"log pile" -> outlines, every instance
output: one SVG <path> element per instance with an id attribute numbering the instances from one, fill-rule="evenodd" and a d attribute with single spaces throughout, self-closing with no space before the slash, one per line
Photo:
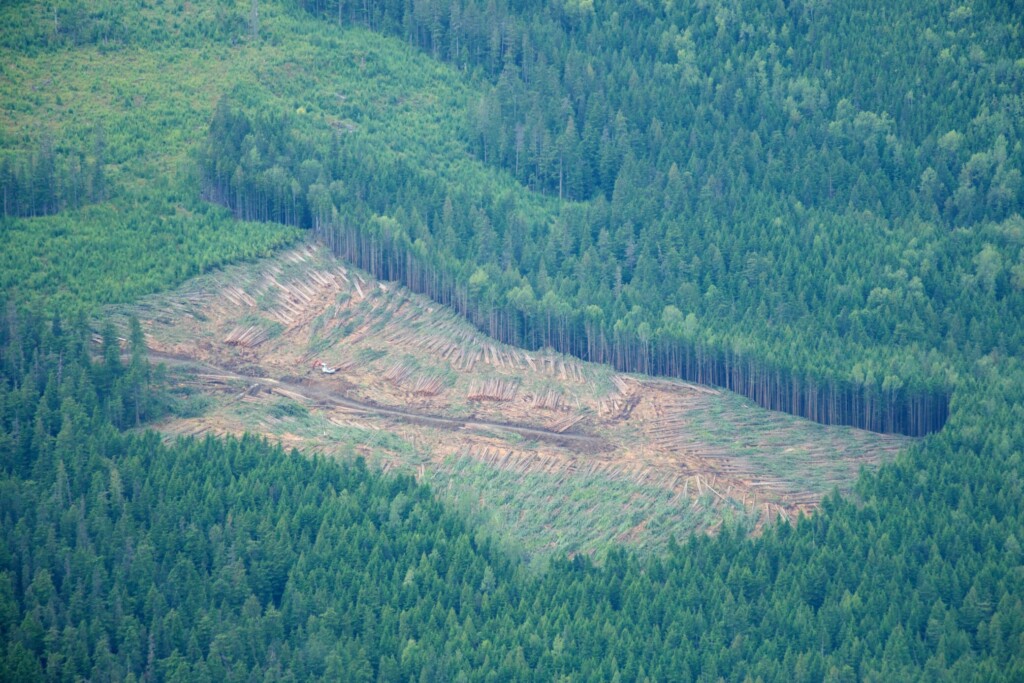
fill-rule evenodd
<path id="1" fill-rule="evenodd" d="M 626 398 L 611 397 L 599 400 L 599 413 L 603 419 L 611 421 L 617 421 L 629 418 L 641 400 L 640 394 Z"/>
<path id="2" fill-rule="evenodd" d="M 564 433 L 578 424 L 586 418 L 586 414 L 577 414 L 558 418 L 546 425 L 546 429 L 558 433 Z"/>
<path id="3" fill-rule="evenodd" d="M 442 375 L 438 374 L 425 374 L 417 377 L 410 383 L 409 387 L 414 395 L 425 396 L 433 396 L 439 394 L 443 388 L 444 384 L 444 379 Z"/>
<path id="4" fill-rule="evenodd" d="M 693 439 L 689 432 L 691 427 L 690 419 L 677 414 L 671 414 L 652 422 L 646 431 L 658 448 L 668 451 L 688 451 L 693 444 Z"/>
<path id="5" fill-rule="evenodd" d="M 564 381 L 571 381 L 579 383 L 586 383 L 586 378 L 584 374 L 582 365 L 578 362 L 558 356 L 548 356 L 537 359 L 537 366 L 531 360 L 530 365 L 536 370 L 539 365 L 542 372 L 551 376 L 556 377 Z"/>
<path id="6" fill-rule="evenodd" d="M 565 472 L 574 466 L 575 461 L 545 454 L 526 451 L 521 451 L 488 445 L 481 445 L 475 444 L 470 446 L 465 453 L 471 458 L 484 463 L 502 472 L 514 472 L 520 474 L 533 473 L 556 474 Z"/>
<path id="7" fill-rule="evenodd" d="M 415 395 L 426 396 L 433 396 L 439 394 L 443 388 L 444 376 L 438 373 L 432 373 L 416 374 L 413 364 L 400 361 L 393 364 L 383 373 L 382 377 L 399 387 Z"/>
<path id="8" fill-rule="evenodd" d="M 430 329 L 424 329 L 421 323 L 412 316 L 407 316 L 406 322 L 410 324 L 399 327 L 387 337 L 388 344 L 408 344 L 435 354 L 441 358 L 449 361 L 453 367 L 461 371 L 471 371 L 477 362 L 482 362 L 501 369 L 526 369 L 529 356 L 518 349 L 483 342 L 482 336 L 474 329 L 461 320 L 453 316 L 447 316 L 439 322 L 434 314 Z"/>
<path id="9" fill-rule="evenodd" d="M 228 300 L 234 307 L 254 307 L 257 305 L 255 299 L 242 289 L 236 286 L 226 286 L 221 291 L 222 296 Z"/>
<path id="10" fill-rule="evenodd" d="M 447 354 L 442 354 L 442 358 L 448 360 L 454 368 L 464 372 L 470 372 L 481 357 L 483 353 L 483 349 L 472 344 L 466 344 L 462 345 L 453 345 L 449 347 Z"/>
<path id="11" fill-rule="evenodd" d="M 237 326 L 224 338 L 223 343 L 234 346 L 239 346 L 247 348 L 254 348 L 267 341 L 270 337 L 268 330 L 260 326 L 253 325 L 251 326 Z"/>
<path id="12" fill-rule="evenodd" d="M 611 379 L 619 392 L 622 396 L 627 396 L 631 394 L 636 387 L 635 383 L 618 374 L 614 374 Z"/>
<path id="13" fill-rule="evenodd" d="M 539 392 L 534 396 L 531 402 L 531 407 L 535 409 L 556 410 L 560 410 L 562 403 L 562 395 L 558 392 L 552 389 Z"/>
<path id="14" fill-rule="evenodd" d="M 468 400 L 490 400 L 502 402 L 512 401 L 515 397 L 520 383 L 517 379 L 499 378 L 475 380 L 469 385 Z"/>
<path id="15" fill-rule="evenodd" d="M 523 353 L 517 349 L 510 347 L 497 346 L 490 344 L 485 347 L 484 361 L 497 368 L 506 369 L 521 369 L 526 367 Z"/>
<path id="16" fill-rule="evenodd" d="M 384 379 L 400 386 L 411 376 L 414 371 L 414 367 L 410 363 L 399 361 L 390 366 L 382 375 Z"/>

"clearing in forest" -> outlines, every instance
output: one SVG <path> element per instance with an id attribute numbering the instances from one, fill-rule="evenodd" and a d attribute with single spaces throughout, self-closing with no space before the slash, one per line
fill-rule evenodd
<path id="1" fill-rule="evenodd" d="M 768 520 L 810 512 L 833 487 L 848 492 L 862 466 L 875 467 L 909 443 L 909 438 L 819 424 L 763 409 L 732 393 L 678 381 L 628 375 L 546 350 L 530 352 L 496 343 L 450 311 L 393 283 L 381 282 L 333 257 L 324 247 L 309 242 L 271 259 L 232 267 L 191 280 L 174 292 L 151 296 L 114 313 L 139 316 L 156 360 L 164 360 L 181 399 L 179 415 L 157 426 L 170 436 L 254 432 L 306 451 L 338 456 L 356 451 L 386 469 L 406 470 L 433 484 L 437 491 L 532 554 L 548 550 L 595 553 L 620 540 L 651 549 L 691 531 L 713 531 L 726 520 L 756 529 Z"/>

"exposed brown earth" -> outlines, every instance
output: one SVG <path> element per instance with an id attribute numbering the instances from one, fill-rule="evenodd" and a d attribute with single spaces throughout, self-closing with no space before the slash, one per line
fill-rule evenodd
<path id="1" fill-rule="evenodd" d="M 822 425 L 761 409 L 730 393 L 687 383 L 622 374 L 548 351 L 528 352 L 494 342 L 445 309 L 396 285 L 381 282 L 333 258 L 323 247 L 309 244 L 274 258 L 195 279 L 174 293 L 152 297 L 120 313 L 139 316 L 154 356 L 169 362 L 175 380 L 215 399 L 201 416 L 169 420 L 158 427 L 169 434 L 257 432 L 303 450 L 342 454 L 354 448 L 389 468 L 402 467 L 424 477 L 468 458 L 501 471 L 565 481 L 586 476 L 671 491 L 679 504 L 740 510 L 757 523 L 811 511 L 833 487 L 848 491 L 861 466 L 875 467 L 908 443 L 908 438 Z M 646 530 L 646 518 L 616 536 L 625 541 Z M 290 401 L 301 405 L 296 419 L 286 406 Z M 322 373 L 320 365 L 338 370 L 333 374 Z"/>

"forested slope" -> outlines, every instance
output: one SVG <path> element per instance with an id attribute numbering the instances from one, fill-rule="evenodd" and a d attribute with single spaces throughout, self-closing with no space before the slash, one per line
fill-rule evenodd
<path id="1" fill-rule="evenodd" d="M 41 3 L 21 0 L 0 4 L 0 208 L 0 293 L 51 311 L 129 301 L 230 262 L 265 256 L 299 237 L 294 227 L 236 221 L 229 211 L 200 201 L 190 151 L 201 138 L 219 95 L 258 69 L 242 48 L 232 51 L 234 13 L 222 18 L 213 3 L 198 5 L 181 14 L 159 4 L 114 1 Z"/>
<path id="2" fill-rule="evenodd" d="M 126 362 L 110 329 L 97 350 L 84 323 L 42 321 L 5 302 L 0 332 L 0 679 L 220 680 L 350 678 L 356 680 L 1020 680 L 1024 673 L 1024 510 L 1024 368 L 1020 367 L 1023 226 L 1020 220 L 1020 8 L 1013 3 L 727 6 L 411 4 L 260 5 L 259 23 L 249 20 L 250 3 L 186 4 L 178 15 L 155 3 L 40 6 L 22 2 L 2 7 L 5 76 L 4 185 L 18 194 L 3 225 L 5 244 L 57 238 L 64 258 L 112 226 L 135 251 L 105 256 L 125 273 L 69 290 L 58 270 L 33 294 L 31 249 L 4 250 L 4 298 L 78 303 L 130 298 L 219 261 L 178 259 L 182 220 L 225 247 L 238 227 L 269 238 L 261 250 L 289 239 L 273 226 L 237 223 L 218 212 L 205 224 L 196 179 L 174 175 L 196 135 L 186 111 L 185 138 L 142 134 L 146 108 L 124 79 L 140 61 L 175 78 L 214 57 L 231 66 L 266 58 L 214 113 L 215 86 L 197 89 L 214 124 L 198 159 L 205 191 L 244 217 L 312 226 L 343 253 L 451 303 L 494 334 L 529 345 L 546 343 L 641 370 L 690 372 L 753 394 L 767 405 L 886 430 L 925 432 L 950 420 L 893 464 L 861 478 L 855 501 L 830 499 L 813 519 L 770 529 L 754 540 L 729 532 L 687 540 L 660 559 L 613 553 L 600 568 L 579 557 L 535 574 L 501 555 L 410 480 L 387 478 L 361 467 L 300 458 L 253 439 L 162 444 L 155 436 L 119 433 L 161 410 L 136 333 Z M 70 115 L 38 73 L 67 77 L 84 53 L 110 73 L 80 88 L 85 134 L 47 148 L 29 130 L 38 115 Z M 346 73 L 364 73 L 366 97 L 318 81 L 347 48 Z M 428 68 L 392 39 L 377 38 L 352 24 L 397 35 L 452 66 Z M 116 286 L 155 268 L 161 253 L 175 264 L 140 288 Z M 393 87 L 405 70 L 422 79 L 411 101 Z M 596 135 L 606 164 L 573 158 Z M 64 191 L 20 198 L 35 176 Z M 109 160 L 98 176 L 94 155 L 106 145 Z M 175 148 L 170 158 L 146 153 L 160 143 Z M 114 125 L 96 137 L 94 121 L 109 116 Z M 166 48 L 152 63 L 141 44 Z"/>
<path id="3" fill-rule="evenodd" d="M 635 371 L 669 374 L 730 387 L 766 405 L 819 420 L 919 435 L 944 424 L 948 394 L 972 362 L 992 351 L 1017 353 L 1022 341 L 1019 319 L 1024 310 L 1021 113 L 1024 71 L 1019 15 L 1000 3 L 950 9 L 937 3 L 722 5 L 711 3 L 660 5 L 438 2 L 408 4 L 304 3 L 332 23 L 364 26 L 398 36 L 488 85 L 465 114 L 461 141 L 481 162 L 503 169 L 521 186 L 559 199 L 546 205 L 500 183 L 473 182 L 445 165 L 424 167 L 417 155 L 380 147 L 355 128 L 335 134 L 302 121 L 250 93 L 229 99 L 215 117 L 201 162 L 208 195 L 247 217 L 316 227 L 340 252 L 381 276 L 394 278 L 458 308 L 494 337 L 530 347 L 545 345 Z M 370 126 L 375 113 L 305 97 L 304 106 Z"/>
<path id="4" fill-rule="evenodd" d="M 813 519 L 774 527 L 755 540 L 727 529 L 716 538 L 694 537 L 662 556 L 644 559 L 614 551 L 599 568 L 582 558 L 558 560 L 539 573 L 505 557 L 408 477 L 383 476 L 362 465 L 307 458 L 253 438 L 162 443 L 158 435 L 119 433 L 113 423 L 134 424 L 159 408 L 159 394 L 135 333 L 131 360 L 125 363 L 109 330 L 99 357 L 89 351 L 87 327 L 52 324 L 7 308 L 0 332 L 0 678 L 6 681 L 69 680 L 239 681 L 252 680 L 716 680 L 1021 680 L 1024 625 L 1022 430 L 1024 398 L 1019 363 L 989 368 L 988 382 L 961 394 L 948 427 L 876 475 L 863 475 L 857 503 L 831 498 Z"/>

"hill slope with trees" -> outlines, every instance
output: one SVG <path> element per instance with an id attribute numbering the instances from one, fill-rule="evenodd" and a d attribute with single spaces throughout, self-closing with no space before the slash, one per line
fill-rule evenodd
<path id="1" fill-rule="evenodd" d="M 460 310 L 494 337 L 531 348 L 543 345 L 633 371 L 669 374 L 731 388 L 766 406 L 823 421 L 919 435 L 944 424 L 949 394 L 972 363 L 986 354 L 1019 352 L 1024 301 L 1020 107 L 1024 72 L 1018 22 L 1000 6 L 955 9 L 884 2 L 857 8 L 822 6 L 765 7 L 566 5 L 456 2 L 382 6 L 369 13 L 349 3 L 305 3 L 328 21 L 394 34 L 483 82 L 484 93 L 468 107 L 461 131 L 462 148 L 483 164 L 505 170 L 515 186 L 423 162 L 403 148 L 383 148 L 362 131 L 337 132 L 302 121 L 251 90 L 222 102 L 200 160 L 207 195 L 243 216 L 316 228 L 339 252 L 384 278 L 393 278 Z M 308 97 L 303 108 L 345 115 L 368 126 L 378 113 Z M 538 202 L 530 193 L 545 193 L 557 202 Z"/>
<path id="2" fill-rule="evenodd" d="M 951 423 L 878 474 L 861 477 L 857 503 L 830 497 L 816 517 L 776 526 L 755 540 L 726 528 L 717 538 L 693 537 L 659 557 L 641 559 L 620 551 L 595 568 L 587 559 L 555 560 L 540 573 L 504 556 L 411 479 L 370 472 L 364 465 L 305 458 L 254 438 L 163 441 L 154 433 L 120 433 L 115 424 L 134 425 L 159 409 L 159 384 L 145 361 L 138 327 L 127 364 L 109 327 L 98 355 L 90 351 L 88 327 L 41 321 L 8 308 L 0 332 L 0 601 L 0 678 L 11 681 L 68 680 L 242 681 L 257 677 L 278 680 L 747 680 L 1020 680 L 1024 615 L 1022 450 L 1024 370 L 1016 363 L 990 368 L 988 382 L 970 389 L 970 402 L 954 404 Z"/>
<path id="3" fill-rule="evenodd" d="M 220 94 L 258 68 L 241 48 L 232 51 L 233 36 L 222 28 L 214 3 L 197 5 L 180 14 L 156 3 L 102 1 L 85 5 L 73 3 L 5 2 L 0 8 L 0 218 L 0 289 L 3 295 L 51 312 L 132 300 L 231 262 L 265 256 L 297 239 L 300 231 L 284 226 L 236 221 L 227 210 L 199 201 L 191 150 L 201 138 Z M 215 60 L 221 68 L 206 68 Z"/>
<path id="4" fill-rule="evenodd" d="M 697 374 L 813 418 L 930 435 L 876 474 L 863 474 L 853 500 L 830 498 L 815 518 L 772 528 L 754 540 L 726 530 L 715 538 L 691 538 L 652 559 L 614 552 L 600 568 L 579 557 L 534 572 L 507 558 L 409 479 L 385 477 L 360 466 L 299 457 L 254 439 L 163 442 L 151 435 L 123 432 L 160 412 L 159 392 L 135 334 L 125 361 L 109 327 L 95 349 L 85 323 L 41 319 L 5 303 L 0 337 L 0 679 L 218 680 L 351 678 L 358 680 L 1021 680 L 1024 648 L 1024 370 L 1020 363 L 1022 296 L 1020 8 L 1013 3 L 726 6 L 722 3 L 605 5 L 594 3 L 186 3 L 179 14 L 156 2 L 13 4 L 2 7 L 5 103 L 5 223 L 4 298 L 39 302 L 59 291 L 64 304 L 131 298 L 223 260 L 189 261 L 160 227 L 196 220 L 195 234 L 227 239 L 233 227 L 269 238 L 263 249 L 293 239 L 274 225 L 197 218 L 199 189 L 243 218 L 304 225 L 381 276 L 400 278 L 454 306 L 494 335 L 530 346 L 547 344 L 635 369 Z M 116 292 L 122 274 L 69 291 L 61 273 L 34 283 L 30 241 L 48 228 L 69 257 L 107 226 L 137 251 L 141 240 L 175 265 L 142 287 Z M 174 58 L 258 63 L 237 86 L 201 88 L 204 117 L 165 111 L 162 128 L 139 127 L 153 112 L 121 78 L 149 47 L 165 49 L 158 71 L 177 75 Z M 33 121 L 75 113 L 27 73 L 74 74 L 83 58 L 107 76 L 80 90 L 83 112 L 130 112 L 99 137 L 91 120 L 67 144 L 35 145 Z M 363 74 L 361 92 L 343 92 L 326 74 Z M 404 71 L 423 79 L 415 92 L 393 88 Z M 145 153 L 156 143 L 174 146 L 173 164 Z M 151 273 L 159 258 L 125 265 L 125 273 Z M 167 218 L 153 222 L 108 222 L 104 215 Z M 75 230 L 79 210 L 93 217 L 89 231 Z"/>

